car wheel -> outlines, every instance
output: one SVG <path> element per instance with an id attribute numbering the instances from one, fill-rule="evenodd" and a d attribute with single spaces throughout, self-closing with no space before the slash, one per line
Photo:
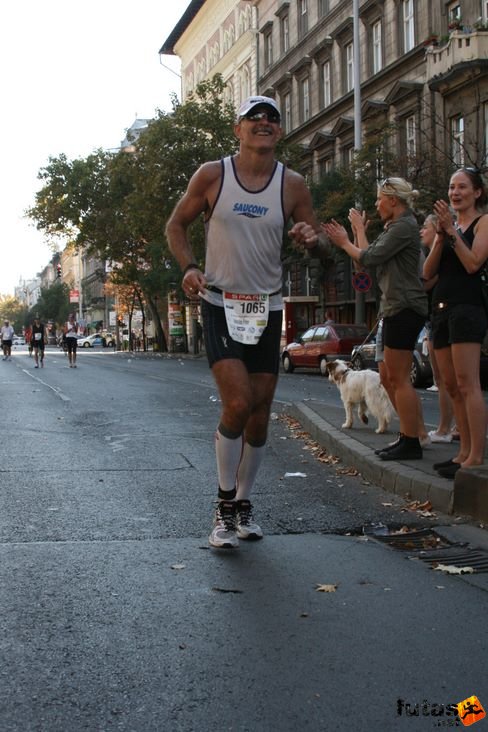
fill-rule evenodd
<path id="1" fill-rule="evenodd" d="M 327 359 L 324 357 L 322 357 L 319 362 L 319 369 L 322 376 L 326 376 L 328 375 L 327 368 Z"/>
<path id="2" fill-rule="evenodd" d="M 288 354 L 284 354 L 282 359 L 283 367 L 285 373 L 291 373 L 294 371 L 294 367 L 292 363 Z"/>
<path id="3" fill-rule="evenodd" d="M 90 343 L 88 342 L 84 343 L 83 346 L 84 348 L 88 348 L 90 347 Z"/>
<path id="4" fill-rule="evenodd" d="M 355 355 L 351 361 L 352 369 L 355 370 L 359 371 L 365 369 L 364 364 L 362 359 L 360 355 Z"/>
<path id="5" fill-rule="evenodd" d="M 422 379 L 421 370 L 418 362 L 414 356 L 413 358 L 411 370 L 410 374 L 410 378 L 411 382 L 414 387 L 418 387 L 422 384 Z"/>

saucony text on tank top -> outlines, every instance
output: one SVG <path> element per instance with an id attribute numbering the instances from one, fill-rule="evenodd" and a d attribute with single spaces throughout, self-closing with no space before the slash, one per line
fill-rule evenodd
<path id="1" fill-rule="evenodd" d="M 283 201 L 284 166 L 277 161 L 268 183 L 259 191 L 248 191 L 238 179 L 233 158 L 227 157 L 221 161 L 222 177 L 220 188 L 215 204 L 206 223 L 206 261 L 205 274 L 209 285 L 228 292 L 269 294 L 281 291 L 282 285 L 281 253 L 285 220 Z M 217 304 L 222 304 L 222 299 L 216 297 L 216 293 L 207 292 L 206 299 Z M 281 296 L 270 300 L 271 309 L 281 308 Z"/>

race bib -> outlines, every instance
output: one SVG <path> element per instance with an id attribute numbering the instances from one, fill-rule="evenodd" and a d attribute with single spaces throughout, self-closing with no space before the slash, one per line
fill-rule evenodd
<path id="1" fill-rule="evenodd" d="M 261 336 L 268 323 L 269 311 L 269 296 L 266 294 L 243 294 L 224 292 L 223 295 L 224 309 L 229 333 L 232 339 L 243 344 L 254 345 L 258 343 Z"/>
<path id="2" fill-rule="evenodd" d="M 36 333 L 34 334 L 34 338 L 36 341 L 40 341 L 42 338 L 42 334 L 40 333 Z"/>

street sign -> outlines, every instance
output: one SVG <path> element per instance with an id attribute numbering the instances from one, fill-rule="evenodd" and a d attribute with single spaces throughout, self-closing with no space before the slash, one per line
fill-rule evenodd
<path id="1" fill-rule="evenodd" d="M 355 290 L 359 292 L 365 292 L 369 291 L 372 285 L 372 278 L 368 273 L 364 271 L 360 271 L 353 274 L 352 279 L 352 285 Z"/>

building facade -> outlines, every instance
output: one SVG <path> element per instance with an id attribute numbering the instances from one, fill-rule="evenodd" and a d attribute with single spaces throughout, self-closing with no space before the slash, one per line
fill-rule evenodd
<path id="1" fill-rule="evenodd" d="M 388 143 L 397 157 L 405 161 L 398 173 L 411 178 L 426 161 L 447 171 L 463 164 L 486 168 L 488 144 L 488 0 L 358 0 L 358 19 L 354 18 L 353 0 L 225 0 L 194 0 L 160 52 L 177 54 L 182 60 L 182 97 L 183 101 L 197 82 L 221 71 L 236 107 L 249 92 L 273 96 L 280 106 L 286 139 L 302 148 L 302 172 L 309 182 L 319 182 L 329 171 L 350 166 L 356 153 L 355 120 L 360 120 L 362 144 L 379 129 L 393 129 Z M 351 322 L 359 317 L 372 324 L 376 315 L 376 302 L 371 292 L 361 306 L 352 284 L 349 260 L 324 269 L 319 262 L 298 258 L 285 264 L 284 291 L 291 334 L 320 319 L 327 308 L 333 310 L 336 319 Z M 382 178 L 381 155 L 375 171 L 378 179 Z M 359 76 L 360 95 L 355 94 L 354 86 Z M 239 21 L 241 17 L 249 18 L 249 26 Z M 360 39 L 355 49 L 354 36 Z"/>
<path id="2" fill-rule="evenodd" d="M 176 55 L 181 59 L 182 77 L 182 100 L 186 99 L 199 83 L 220 73 L 225 83 L 225 101 L 233 103 L 237 108 L 243 99 L 256 92 L 258 82 L 257 53 L 257 38 L 258 16 L 257 9 L 250 0 L 193 0 L 176 26 L 159 51 L 160 55 Z"/>

